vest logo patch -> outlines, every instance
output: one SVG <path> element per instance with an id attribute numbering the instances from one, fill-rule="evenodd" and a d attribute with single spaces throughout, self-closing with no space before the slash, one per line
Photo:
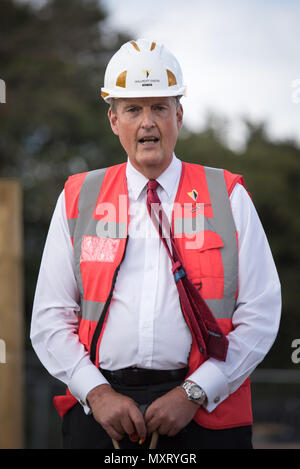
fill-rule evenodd
<path id="1" fill-rule="evenodd" d="M 188 192 L 188 194 L 195 202 L 197 199 L 198 195 L 198 191 L 194 189 L 190 192 Z"/>
<path id="2" fill-rule="evenodd" d="M 82 244 L 80 262 L 114 262 L 119 247 L 120 239 L 102 238 L 87 235 L 83 237 Z"/>

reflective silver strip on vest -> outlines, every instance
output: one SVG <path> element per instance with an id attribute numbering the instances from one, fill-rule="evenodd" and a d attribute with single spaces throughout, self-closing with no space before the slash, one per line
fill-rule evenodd
<path id="1" fill-rule="evenodd" d="M 127 223 L 125 222 L 121 223 L 111 222 L 104 222 L 100 220 L 98 220 L 96 224 L 96 234 L 98 237 L 105 238 L 110 238 L 123 239 L 127 237 Z"/>
<path id="2" fill-rule="evenodd" d="M 122 239 L 127 237 L 127 223 L 104 222 L 101 220 L 91 219 L 88 226 L 85 229 L 84 235 L 91 236 L 97 236 L 103 238 L 111 238 Z M 78 219 L 69 219 L 68 224 L 71 237 L 74 237 L 75 228 L 78 222 Z"/>
<path id="3" fill-rule="evenodd" d="M 235 223 L 233 217 L 224 176 L 223 170 L 207 167 L 205 167 L 206 178 L 214 216 L 213 223 L 216 231 L 222 238 L 224 245 L 220 250 L 222 258 L 224 274 L 224 291 L 223 298 L 218 300 L 205 300 L 216 318 L 231 318 L 234 312 L 236 305 L 235 297 L 238 278 L 238 254 Z"/>
<path id="4" fill-rule="evenodd" d="M 104 306 L 104 303 L 84 300 L 84 291 L 80 266 L 81 249 L 83 236 L 87 235 L 96 236 L 97 220 L 92 218 L 106 171 L 106 168 L 89 172 L 84 179 L 79 196 L 78 207 L 79 214 L 75 224 L 75 226 L 71 219 L 69 225 L 73 233 L 73 238 L 75 265 L 75 274 L 81 298 L 81 314 L 83 319 L 88 319 L 98 321 Z"/>
<path id="5" fill-rule="evenodd" d="M 207 230 L 215 232 L 216 231 L 211 218 L 207 218 L 202 214 L 200 214 L 195 217 L 191 218 L 183 218 L 179 217 L 174 220 L 174 235 L 184 234 L 188 235 L 192 235 L 203 230 Z"/>
<path id="6" fill-rule="evenodd" d="M 75 237 L 74 236 L 75 227 L 76 227 L 77 218 L 73 218 L 68 220 L 68 225 L 71 238 Z"/>
<path id="7" fill-rule="evenodd" d="M 81 303 L 81 308 L 80 315 L 85 319 L 90 321 L 94 321 L 98 322 L 98 320 L 99 320 L 105 304 L 106 303 L 88 300 L 82 300 Z"/>

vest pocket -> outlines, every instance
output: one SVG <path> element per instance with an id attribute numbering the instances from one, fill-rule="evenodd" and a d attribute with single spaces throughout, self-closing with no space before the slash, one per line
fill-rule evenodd
<path id="1" fill-rule="evenodd" d="M 224 274 L 221 250 L 223 248 L 224 244 L 221 237 L 218 233 L 210 231 L 205 231 L 203 236 L 201 245 L 196 247 L 195 249 L 184 249 L 185 264 L 191 279 L 199 280 L 208 277 L 219 278 L 223 278 Z"/>
<path id="2" fill-rule="evenodd" d="M 224 244 L 220 235 L 215 232 L 206 230 L 204 233 L 202 245 L 194 249 L 185 249 L 186 264 L 190 279 L 204 299 L 219 299 L 223 297 L 224 287 L 224 273 L 221 250 L 223 248 Z"/>

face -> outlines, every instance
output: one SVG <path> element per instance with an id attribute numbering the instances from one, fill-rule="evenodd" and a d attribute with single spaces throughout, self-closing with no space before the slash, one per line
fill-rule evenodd
<path id="1" fill-rule="evenodd" d="M 116 106 L 113 112 L 110 107 L 108 114 L 113 132 L 117 135 L 133 166 L 148 178 L 156 178 L 168 167 L 171 162 L 178 135 L 179 130 L 182 124 L 183 110 L 181 104 L 177 105 L 176 100 L 172 97 L 162 97 L 158 98 L 124 98 L 116 100 Z"/>

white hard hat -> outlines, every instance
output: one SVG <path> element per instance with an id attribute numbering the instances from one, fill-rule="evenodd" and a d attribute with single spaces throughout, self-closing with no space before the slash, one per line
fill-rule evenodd
<path id="1" fill-rule="evenodd" d="M 104 86 L 101 90 L 101 96 L 106 102 L 110 102 L 112 98 L 153 97 L 181 96 L 185 94 L 186 88 L 183 84 L 182 72 L 179 63 L 172 53 L 163 45 L 147 39 L 138 39 L 126 43 L 114 54 L 107 66 L 104 79 Z"/>

